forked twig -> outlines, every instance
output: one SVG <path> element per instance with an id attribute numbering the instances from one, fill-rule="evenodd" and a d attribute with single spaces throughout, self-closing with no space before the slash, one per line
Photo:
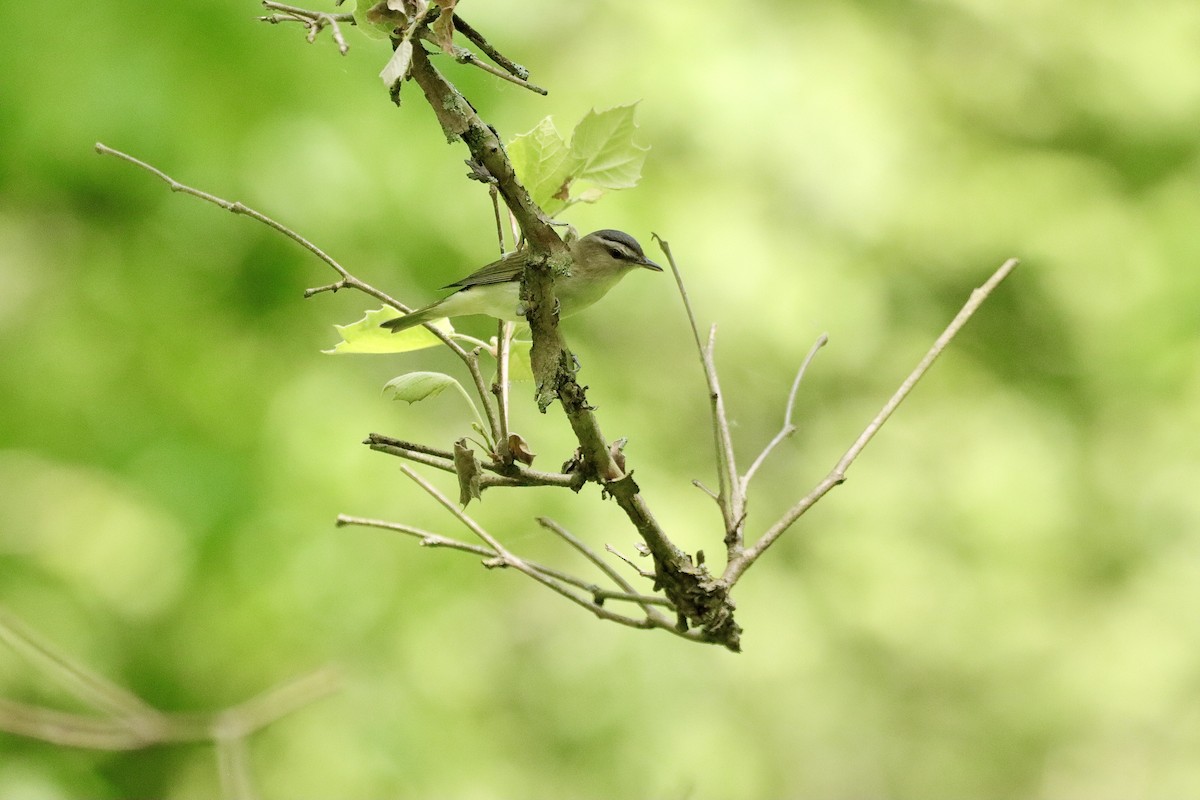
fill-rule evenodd
<path id="1" fill-rule="evenodd" d="M 214 713 L 167 713 L 154 708 L 140 698 L 61 652 L 8 610 L 0 606 L 0 639 L 33 664 L 43 675 L 67 689 L 75 698 L 102 713 L 101 717 L 20 703 L 0 698 L 0 730 L 65 746 L 111 751 L 124 751 L 171 743 L 244 740 L 249 735 L 337 690 L 339 681 L 335 672 L 325 668 L 298 678 L 236 706 Z"/>
<path id="2" fill-rule="evenodd" d="M 535 93 L 544 96 L 548 95 L 548 90 L 532 83 L 524 78 L 503 69 L 494 66 L 482 60 L 469 49 L 456 45 L 452 45 L 452 57 L 459 63 L 465 64 L 476 67 L 496 77 L 522 87 Z M 423 37 L 432 40 L 432 36 L 427 34 Z"/>
<path id="3" fill-rule="evenodd" d="M 827 334 L 822 334 L 816 341 L 803 361 L 797 373 L 788 396 L 785 411 L 784 421 L 781 429 L 764 448 L 741 479 L 740 490 L 745 494 L 754 475 L 770 454 L 780 443 L 795 433 L 796 427 L 793 421 L 793 415 L 796 398 L 802 380 L 810 364 L 819 350 L 828 342 Z"/>
<path id="4" fill-rule="evenodd" d="M 462 33 L 494 62 L 507 72 L 523 80 L 528 79 L 530 73 L 528 69 L 521 65 L 512 61 L 499 52 L 479 31 L 469 24 L 456 13 L 453 17 L 454 27 Z"/>
<path id="5" fill-rule="evenodd" d="M 275 15 L 259 17 L 259 20 L 272 24 L 287 22 L 298 22 L 308 29 L 307 41 L 311 44 L 325 27 L 329 27 L 333 38 L 341 54 L 347 55 L 349 47 L 340 29 L 340 23 L 347 22 L 352 25 L 356 24 L 352 13 L 330 13 L 310 10 L 296 7 L 270 0 L 262 0 L 262 5 L 267 9 L 283 12 Z"/>
<path id="6" fill-rule="evenodd" d="M 672 631 L 683 638 L 702 640 L 702 630 L 679 630 L 672 621 L 651 609 L 647 609 L 649 599 L 633 591 L 611 592 L 553 569 L 526 561 L 510 552 L 493 536 L 455 504 L 451 499 L 407 466 L 401 466 L 401 472 L 425 491 L 473 533 L 485 543 L 485 547 L 472 546 L 464 542 L 429 542 L 435 546 L 446 546 L 486 556 L 485 566 L 511 567 L 600 618 L 638 629 L 660 628 Z M 361 520 L 353 517 L 339 516 L 338 525 L 361 524 L 393 530 L 421 537 L 425 543 L 431 535 L 406 526 L 374 520 Z M 600 604 L 605 598 L 629 600 L 642 606 L 647 615 L 641 619 L 614 612 Z M 584 590 L 585 595 L 581 595 L 572 589 Z"/>
<path id="7" fill-rule="evenodd" d="M 598 554 L 558 523 L 546 517 L 538 517 L 538 523 L 561 538 L 610 578 L 622 591 L 618 593 L 602 591 L 596 593 L 597 600 L 608 598 L 626 599 L 638 603 L 649 617 L 658 613 L 651 605 L 663 605 L 673 609 L 673 605 L 665 598 L 643 595 L 637 592 L 633 586 L 608 563 L 603 560 Z M 670 624 L 664 617 L 661 621 L 665 624 Z"/>
<path id="8" fill-rule="evenodd" d="M 761 538 L 728 563 L 722 579 L 731 588 L 749 566 L 810 508 L 833 488 L 845 481 L 845 473 L 882 426 L 925 374 L 950 342 L 1001 282 L 1015 269 L 1019 262 L 1014 257 L 1001 265 L 984 284 L 973 291 L 965 304 L 914 369 L 824 479 L 768 529 Z"/>
<path id="9" fill-rule="evenodd" d="M 421 547 L 442 548 L 470 553 L 482 557 L 485 567 L 508 566 L 496 551 L 487 546 L 468 543 L 401 523 L 343 515 L 338 515 L 336 522 L 337 527 L 349 526 L 368 527 L 393 531 L 417 538 Z M 603 594 L 605 590 L 592 583 L 551 567 L 531 561 L 523 560 L 526 565 L 548 577 L 567 583 L 585 591 L 590 595 Z"/>

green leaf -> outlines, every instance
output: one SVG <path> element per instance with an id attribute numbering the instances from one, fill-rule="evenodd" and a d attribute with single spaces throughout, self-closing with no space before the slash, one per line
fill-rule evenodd
<path id="1" fill-rule="evenodd" d="M 533 379 L 533 375 L 530 351 L 531 341 L 514 338 L 509 353 L 509 381 L 529 381 Z"/>
<path id="2" fill-rule="evenodd" d="M 465 391 L 454 378 L 445 374 L 434 372 L 417 371 L 398 376 L 387 383 L 384 387 L 384 394 L 391 393 L 394 400 L 403 400 L 412 403 L 436 396 L 451 386 L 456 386 L 465 396 Z"/>
<path id="3" fill-rule="evenodd" d="M 486 432 L 486 427 L 478 409 L 462 385 L 455 379 L 442 373 L 417 371 L 398 376 L 387 383 L 383 390 L 384 394 L 391 393 L 393 400 L 403 400 L 411 404 L 440 394 L 448 388 L 454 388 L 473 413 L 479 430 L 485 439 L 489 440 L 488 447 L 494 449 Z"/>
<path id="4" fill-rule="evenodd" d="M 636 105 L 626 105 L 588 113 L 575 128 L 568 146 L 549 116 L 529 132 L 518 136 L 509 143 L 509 154 L 518 175 L 535 201 L 551 216 L 578 202 L 595 202 L 608 190 L 631 188 L 639 182 L 648 148 L 634 143 L 633 138 L 637 129 L 634 119 Z"/>
<path id="5" fill-rule="evenodd" d="M 632 188 L 639 182 L 648 147 L 636 145 L 633 140 L 637 127 L 634 119 L 636 103 L 599 111 L 590 111 L 576 127 L 572 136 L 571 153 L 576 163 L 575 180 L 588 182 L 604 189 Z"/>
<path id="6" fill-rule="evenodd" d="M 516 136 L 507 147 L 510 159 L 521 181 L 538 205 L 551 214 L 565 205 L 561 200 L 555 201 L 554 196 L 560 193 L 572 175 L 573 162 L 570 149 L 555 127 L 552 118 L 546 117 L 533 129 L 527 133 Z"/>
<path id="7" fill-rule="evenodd" d="M 416 326 L 397 333 L 380 327 L 381 323 L 400 316 L 400 312 L 389 306 L 367 312 L 364 318 L 345 326 L 334 326 L 342 339 L 333 348 L 321 351 L 328 354 L 343 354 L 356 353 L 375 354 L 408 352 L 438 345 L 442 341 L 422 326 Z M 432 323 L 447 333 L 454 333 L 454 328 L 448 320 L 442 319 Z"/>

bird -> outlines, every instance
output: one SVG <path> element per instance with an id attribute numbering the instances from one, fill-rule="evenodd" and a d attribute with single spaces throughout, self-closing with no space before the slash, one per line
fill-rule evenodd
<path id="1" fill-rule="evenodd" d="M 595 303 L 632 270 L 640 268 L 661 272 L 662 267 L 647 257 L 634 237 L 620 230 L 602 229 L 567 243 L 573 262 L 569 272 L 555 277 L 554 289 L 561 316 L 573 314 Z M 521 277 L 532 252 L 523 247 L 444 287 L 458 290 L 441 300 L 380 324 L 395 333 L 439 318 L 483 314 L 507 321 L 524 322 L 519 295 Z"/>

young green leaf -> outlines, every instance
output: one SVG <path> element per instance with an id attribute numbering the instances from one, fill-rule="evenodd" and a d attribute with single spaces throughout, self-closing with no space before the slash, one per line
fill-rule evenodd
<path id="1" fill-rule="evenodd" d="M 588 113 L 575 128 L 569 146 L 558 132 L 551 118 L 547 117 L 528 133 L 517 136 L 509 145 L 509 153 L 517 173 L 535 201 L 551 216 L 578 202 L 595 202 L 608 190 L 634 187 L 639 181 L 648 148 L 633 143 L 637 127 L 634 121 L 636 105 L 626 105 Z"/>
<path id="2" fill-rule="evenodd" d="M 380 327 L 381 323 L 400 316 L 399 312 L 389 306 L 380 309 L 367 311 L 364 318 L 345 326 L 334 326 L 342 340 L 332 348 L 321 352 L 332 354 L 364 353 L 369 354 L 396 353 L 413 351 L 438 345 L 441 341 L 423 326 L 416 326 L 397 333 Z M 454 328 L 447 319 L 434 321 L 434 326 L 448 333 L 454 333 Z"/>
<path id="3" fill-rule="evenodd" d="M 634 120 L 636 103 L 599 111 L 590 111 L 576 127 L 572 135 L 571 154 L 577 164 L 575 180 L 587 182 L 604 189 L 631 188 L 639 182 L 648 147 L 636 145 L 633 141 L 637 126 Z"/>
<path id="4" fill-rule="evenodd" d="M 453 377 L 437 372 L 416 371 L 398 376 L 384 385 L 384 394 L 390 393 L 393 400 L 403 400 L 411 404 L 437 395 L 452 386 L 457 387 L 465 396 L 465 391 Z"/>
<path id="5" fill-rule="evenodd" d="M 404 400 L 410 404 L 436 396 L 452 386 L 472 411 L 479 430 L 486 440 L 488 449 L 494 449 L 487 432 L 486 426 L 478 409 L 462 385 L 455 379 L 442 373 L 418 371 L 398 376 L 385 384 L 383 391 L 391 394 L 394 400 Z"/>
<path id="6" fill-rule="evenodd" d="M 552 214 L 563 207 L 563 202 L 553 200 L 570 181 L 573 164 L 570 149 L 555 127 L 552 118 L 547 117 L 528 133 L 518 135 L 509 143 L 508 152 L 515 170 L 536 203 Z"/>
<path id="7" fill-rule="evenodd" d="M 533 374 L 530 351 L 531 341 L 515 338 L 509 352 L 509 381 L 529 381 L 533 379 Z"/>

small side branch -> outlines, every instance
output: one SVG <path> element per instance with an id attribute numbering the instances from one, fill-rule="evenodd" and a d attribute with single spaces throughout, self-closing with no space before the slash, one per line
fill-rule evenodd
<path id="1" fill-rule="evenodd" d="M 796 429 L 793 418 L 796 397 L 802 380 L 810 364 L 820 349 L 828 343 L 828 336 L 823 333 L 816 341 L 803 361 L 796 375 L 787 399 L 784 420 L 782 428 L 764 448 L 741 479 L 741 490 L 744 494 L 748 493 L 749 485 L 754 475 L 770 454 L 778 445 L 795 433 Z"/>
<path id="2" fill-rule="evenodd" d="M 937 358 L 995 289 L 1020 263 L 1014 257 L 1001 265 L 983 285 L 973 290 L 966 303 L 910 374 L 824 479 L 771 526 L 753 546 L 749 547 L 737 558 L 729 562 L 722 577 L 727 586 L 732 587 L 749 566 L 797 520 L 829 491 L 844 481 L 846 472 L 862 451 L 929 369 Z"/>
<path id="3" fill-rule="evenodd" d="M 411 309 L 385 293 L 357 279 L 336 260 L 315 244 L 294 230 L 266 215 L 240 202 L 230 201 L 182 183 L 155 167 L 135 157 L 97 142 L 95 148 L 99 154 L 113 156 L 154 175 L 167 184 L 171 191 L 193 196 L 235 214 L 246 216 L 263 224 L 292 240 L 324 262 L 340 276 L 341 280 L 317 290 L 309 290 L 309 295 L 322 291 L 334 291 L 349 287 L 365 293 L 386 304 L 406 313 Z"/>
<path id="4" fill-rule="evenodd" d="M 331 35 L 341 54 L 346 55 L 349 48 L 340 28 L 341 23 L 355 24 L 354 15 L 349 13 L 340 13 L 334 14 L 300 8 L 269 0 L 263 0 L 262 5 L 269 10 L 282 12 L 272 15 L 259 17 L 260 21 L 275 24 L 286 22 L 297 22 L 305 26 L 309 32 L 306 39 L 310 44 L 314 42 L 319 33 L 327 27 L 331 29 Z"/>
<path id="5" fill-rule="evenodd" d="M 745 517 L 745 497 L 738 473 L 729 424 L 714 359 L 716 326 L 711 326 L 706 346 L 702 341 L 695 315 L 681 274 L 668 243 L 656 234 L 653 234 L 668 260 L 682 300 L 699 354 L 708 389 L 714 439 L 717 457 L 718 489 L 715 496 L 723 516 L 728 557 L 735 558 L 742 548 L 742 529 Z"/>
<path id="6" fill-rule="evenodd" d="M 470 25 L 460 16 L 456 13 L 453 17 L 454 27 L 462 33 L 496 64 L 510 74 L 523 80 L 527 80 L 530 74 L 527 68 L 510 60 L 501 53 L 476 29 Z"/>
<path id="7" fill-rule="evenodd" d="M 538 518 L 538 523 L 561 538 L 600 570 L 621 589 L 621 592 L 601 591 L 594 592 L 594 600 L 599 603 L 611 598 L 629 600 L 638 603 L 649 618 L 661 616 L 652 605 L 664 605 L 673 610 L 673 606 L 668 599 L 643 595 L 637 592 L 634 588 L 619 572 L 606 562 L 594 551 L 562 526 L 547 517 Z M 664 627 L 670 624 L 664 616 L 658 620 Z"/>
<path id="8" fill-rule="evenodd" d="M 157 168 L 130 155 L 96 142 L 95 149 L 99 154 L 113 156 L 147 171 L 167 184 L 172 191 L 193 196 L 230 212 L 251 218 L 295 241 L 330 267 L 340 276 L 339 281 L 305 291 L 305 298 L 327 291 L 335 292 L 344 288 L 352 288 L 405 313 L 412 309 L 384 292 L 357 278 L 338 262 L 316 245 L 289 227 L 258 211 L 239 202 L 229 201 L 215 195 L 181 183 Z M 495 409 L 475 353 L 465 350 L 449 335 L 435 326 L 426 324 L 427 329 L 440 339 L 466 366 L 482 403 L 494 439 L 499 439 L 499 425 Z"/>
<path id="9" fill-rule="evenodd" d="M 557 473 L 534 470 L 516 462 L 506 465 L 481 461 L 482 468 L 493 474 L 481 475 L 481 487 L 502 486 L 518 487 L 557 486 L 578 491 L 586 480 L 582 473 Z M 456 472 L 451 452 L 390 437 L 372 432 L 364 442 L 373 450 L 406 459 L 452 473 Z"/>
<path id="10" fill-rule="evenodd" d="M 543 96 L 548 95 L 548 90 L 532 83 L 525 79 L 481 60 L 477 55 L 468 49 L 457 45 L 452 45 L 452 56 L 459 63 L 465 64 L 476 67 L 496 77 L 514 84 Z M 432 41 L 432 36 L 425 36 Z"/>

